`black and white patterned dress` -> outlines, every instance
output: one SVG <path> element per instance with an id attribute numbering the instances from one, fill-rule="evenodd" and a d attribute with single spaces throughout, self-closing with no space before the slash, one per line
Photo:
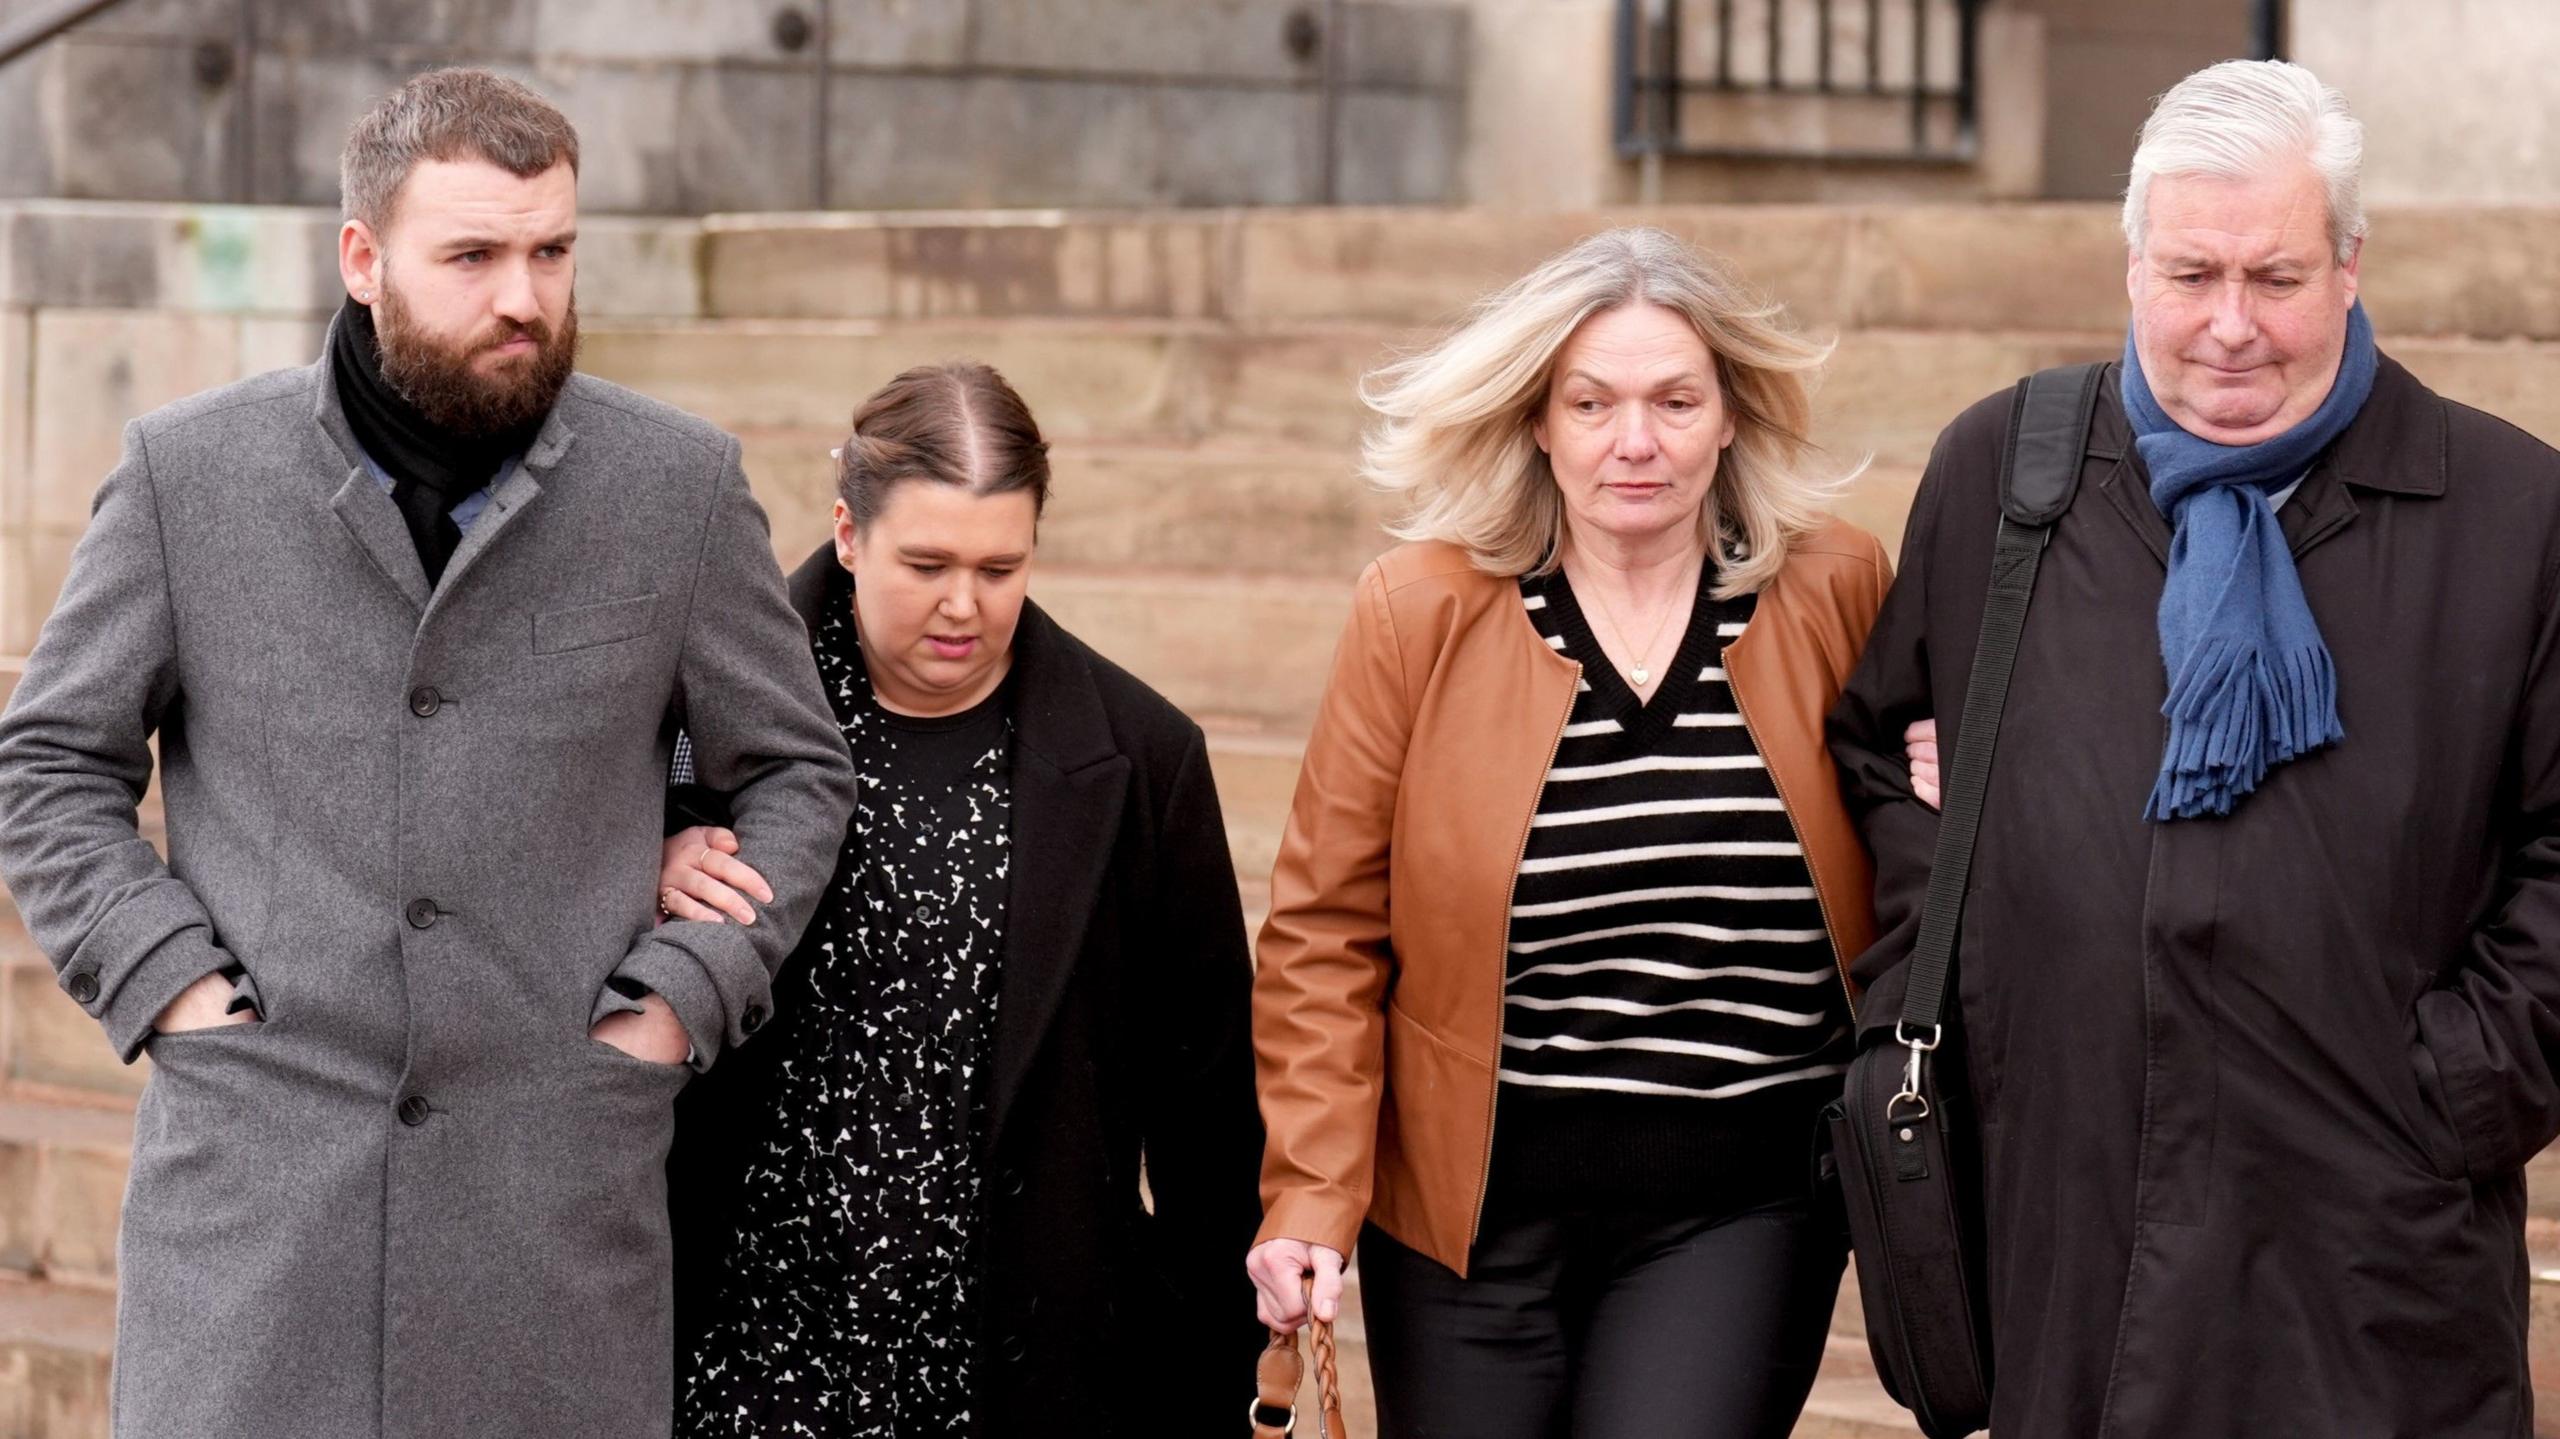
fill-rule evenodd
<path id="1" fill-rule="evenodd" d="M 839 582 L 816 641 L 816 660 L 860 773 L 861 793 L 834 880 L 776 998 L 774 1023 L 757 1042 L 780 1047 L 751 1106 L 757 1130 L 708 1330 L 679 1357 L 677 1434 L 690 1439 L 811 1435 L 832 1439 L 919 1439 L 965 1433 L 971 1424 L 983 1076 L 992 1053 L 1009 870 L 1010 726 L 1007 688 L 959 716 L 916 720 L 880 708 L 863 667 L 846 585 Z"/>

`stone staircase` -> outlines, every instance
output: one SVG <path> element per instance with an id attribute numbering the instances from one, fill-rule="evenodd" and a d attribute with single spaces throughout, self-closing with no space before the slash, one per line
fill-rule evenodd
<path id="1" fill-rule="evenodd" d="M 1258 919 L 1301 745 L 1358 568 L 1384 547 L 1378 506 L 1353 477 L 1359 372 L 1444 323 L 1483 290 L 1614 217 L 1659 223 L 1727 255 L 1839 346 L 1819 398 L 1817 436 L 1841 462 L 1872 461 L 1843 508 L 1891 543 L 1936 431 L 1963 406 L 2040 365 L 2111 355 L 2122 342 L 2122 244 L 2102 206 L 1995 208 L 1685 208 L 1622 216 L 1513 217 L 1438 210 L 716 218 L 697 225 L 598 221 L 587 257 L 586 368 L 707 416 L 737 433 L 787 564 L 823 540 L 833 447 L 855 402 L 899 368 L 955 355 L 991 361 L 1024 392 L 1053 442 L 1056 482 L 1032 591 L 1062 622 L 1163 691 L 1205 724 L 1247 908 Z M 328 301 L 327 219 L 302 212 L 179 212 L 107 207 L 1 208 L 0 343 L 0 652 L 24 652 L 126 417 L 183 393 L 312 354 Z M 0 1437 L 95 1439 L 103 1435 L 116 1211 L 142 1069 L 116 1065 L 92 1023 L 63 997 L 11 911 L 0 910 Z M 2387 349 L 2440 388 L 2560 440 L 2560 277 L 2547 216 L 2507 211 L 2382 211 L 2366 264 L 2366 296 Z M 1879 1439 L 1917 1432 L 1872 1380 L 1853 1292 L 1844 1295 L 1823 1376 L 1798 1434 L 1811 1439 Z M 2537 1376 L 2560 1395 L 2560 1283 L 2536 1287 Z M 2536 1252 L 2560 1256 L 2560 1173 L 2537 1169 Z M 1371 1434 L 1356 1312 L 1343 1332 L 1357 1433 Z M 262 258 L 214 284 L 203 235 Z M 147 275 L 114 268 L 133 254 L 153 258 Z"/>

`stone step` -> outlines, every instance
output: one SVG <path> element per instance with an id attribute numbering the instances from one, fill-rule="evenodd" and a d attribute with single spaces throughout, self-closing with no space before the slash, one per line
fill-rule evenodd
<path id="1" fill-rule="evenodd" d="M 1351 320 L 1437 325 L 1579 238 L 1615 224 L 1654 224 L 1728 258 L 1745 280 L 1779 297 L 1808 325 L 1845 328 L 2119 330 L 2124 322 L 2124 244 L 2113 204 L 2043 203 L 1988 205 L 1674 205 L 1591 213 L 1529 214 L 1443 208 L 1198 211 L 1132 214 L 1021 211 L 928 215 L 737 215 L 706 219 L 700 241 L 701 315 L 718 318 L 891 320 L 1032 317 L 1216 318 L 1236 323 Z M 2384 334 L 2560 339 L 2560 247 L 2544 213 L 2528 207 L 2384 207 L 2374 211 L 2362 294 Z"/>
<path id="2" fill-rule="evenodd" d="M 39 1282 L 0 1283 L 0 1433 L 15 1439 L 108 1439 L 109 1371 L 116 1315 L 112 1295 Z"/>
<path id="3" fill-rule="evenodd" d="M 133 1118 L 128 1114 L 70 1105 L 0 1100 L 0 1270 L 81 1288 L 112 1289 L 115 1281 L 117 1224 L 133 1139 Z"/>
<path id="4" fill-rule="evenodd" d="M 29 945 L 14 906 L 8 906 L 0 920 L 0 996 L 0 1078 L 11 1095 L 110 1108 L 129 1108 L 140 1094 L 150 1071 L 147 1057 L 129 1066 L 120 1062 L 97 1022 L 61 990 L 55 971 Z"/>
<path id="5" fill-rule="evenodd" d="M 1265 892 L 1294 790 L 1303 749 L 1302 739 L 1222 726 L 1209 730 L 1209 754 L 1233 864 L 1241 886 L 1258 886 Z"/>
<path id="6" fill-rule="evenodd" d="M 1108 658 L 1129 670 L 1204 725 L 1230 725 L 1268 733 L 1303 733 L 1316 707 L 1352 595 L 1345 582 L 1171 572 L 1085 571 L 1042 565 L 1032 574 L 1031 595 L 1058 621 Z"/>
<path id="7" fill-rule="evenodd" d="M 675 325 L 600 322 L 582 332 L 582 367 L 745 434 L 815 432 L 775 443 L 797 444 L 796 475 L 813 476 L 859 400 L 903 368 L 955 357 L 975 357 L 1000 369 L 1030 404 L 1046 435 L 1057 443 L 1320 447 L 1349 460 L 1370 418 L 1354 389 L 1362 373 L 1430 332 L 1373 326 L 1304 326 L 1250 331 L 1178 321 L 1019 322 L 1004 324 L 734 321 Z M 1843 334 L 1816 397 L 1815 436 L 1842 466 L 1869 455 L 1888 465 L 1915 468 L 1924 463 L 1937 434 L 1962 408 L 2039 367 L 2114 355 L 2122 343 L 2112 332 L 1858 330 Z"/>

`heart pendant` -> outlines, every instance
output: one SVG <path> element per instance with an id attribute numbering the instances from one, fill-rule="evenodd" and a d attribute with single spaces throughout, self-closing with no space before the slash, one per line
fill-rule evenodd
<path id="1" fill-rule="evenodd" d="M 1641 687 L 1649 683 L 1649 672 L 1646 667 L 1638 666 L 1631 671 L 1632 677 L 1637 686 Z"/>

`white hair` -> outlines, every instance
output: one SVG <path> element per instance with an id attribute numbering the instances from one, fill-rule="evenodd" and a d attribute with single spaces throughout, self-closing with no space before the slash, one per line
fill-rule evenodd
<path id="1" fill-rule="evenodd" d="M 2230 60 L 2193 73 L 2160 98 L 2141 130 L 2123 206 L 2123 226 L 2128 245 L 2140 251 L 2146 236 L 2146 200 L 2151 179 L 2160 175 L 2190 175 L 2234 179 L 2259 178 L 2289 163 L 2307 162 L 2326 188 L 2328 234 L 2340 264 L 2350 260 L 2368 228 L 2359 191 L 2364 132 L 2342 94 L 2302 66 L 2282 61 Z"/>

